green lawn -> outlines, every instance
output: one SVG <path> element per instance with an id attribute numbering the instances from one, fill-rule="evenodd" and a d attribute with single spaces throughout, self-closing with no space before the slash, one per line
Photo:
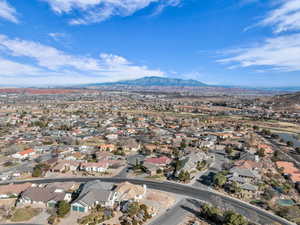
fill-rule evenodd
<path id="1" fill-rule="evenodd" d="M 16 209 L 14 213 L 11 218 L 11 221 L 16 222 L 27 221 L 36 216 L 41 212 L 41 209 L 32 208 L 28 207 L 24 208 L 22 208 Z"/>

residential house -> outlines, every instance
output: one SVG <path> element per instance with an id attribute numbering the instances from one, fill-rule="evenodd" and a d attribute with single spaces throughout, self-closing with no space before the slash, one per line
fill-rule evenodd
<path id="1" fill-rule="evenodd" d="M 263 149 L 265 154 L 269 155 L 273 154 L 274 151 L 273 151 L 272 147 L 266 144 L 260 144 L 256 147 L 259 149 Z"/>
<path id="2" fill-rule="evenodd" d="M 59 161 L 55 166 L 50 169 L 51 172 L 60 172 L 75 171 L 79 168 L 79 162 L 74 161 L 70 160 L 61 160 L 63 161 Z"/>
<path id="3" fill-rule="evenodd" d="M 99 149 L 102 151 L 111 151 L 109 152 L 114 151 L 117 149 L 117 148 L 115 144 L 101 144 L 100 146 L 99 144 Z"/>
<path id="4" fill-rule="evenodd" d="M 21 193 L 30 187 L 31 187 L 32 184 L 30 183 L 26 183 L 22 184 L 15 184 L 1 185 L 0 188 L 0 199 L 3 199 L 13 197 L 11 196 L 15 197 L 19 196 L 20 192 Z"/>
<path id="5" fill-rule="evenodd" d="M 86 171 L 89 172 L 104 172 L 108 169 L 109 165 L 110 164 L 106 161 L 102 161 L 98 162 L 93 162 L 81 163 L 80 166 L 80 170 Z"/>
<path id="6" fill-rule="evenodd" d="M 253 193 L 258 191 L 258 186 L 254 185 L 259 181 L 261 177 L 257 170 L 255 162 L 251 163 L 246 161 L 247 162 L 241 162 L 236 163 L 238 164 L 230 170 L 230 175 L 227 176 L 229 182 L 236 182 L 238 183 L 240 188 L 243 190 L 243 194 L 246 195 L 248 194 L 251 197 Z"/>
<path id="7" fill-rule="evenodd" d="M 179 175 L 179 172 L 183 170 L 184 171 L 191 171 L 196 168 L 198 162 L 201 161 L 209 159 L 209 156 L 203 152 L 194 152 L 180 159 L 181 162 L 183 162 L 183 164 L 182 168 L 178 171 L 177 172 Z"/>
<path id="8" fill-rule="evenodd" d="M 299 182 L 300 182 L 300 171 L 299 169 L 295 167 L 294 163 L 290 162 L 282 161 L 278 161 L 277 160 L 276 165 L 278 169 L 282 169 L 283 174 L 286 176 L 295 184 Z"/>
<path id="9" fill-rule="evenodd" d="M 33 149 L 29 149 L 22 151 L 12 155 L 13 158 L 23 160 L 21 159 L 26 159 L 34 156 L 36 153 Z"/>
<path id="10" fill-rule="evenodd" d="M 147 151 L 152 152 L 156 151 L 158 147 L 156 146 L 158 145 L 152 144 L 144 144 L 144 149 Z"/>
<path id="11" fill-rule="evenodd" d="M 140 186 L 142 185 L 135 185 L 128 182 L 125 182 L 118 184 L 115 190 L 116 194 L 117 192 L 117 197 L 119 202 L 126 201 L 138 201 L 144 198 L 146 194 L 147 190 L 147 189 L 146 185 Z"/>
<path id="12" fill-rule="evenodd" d="M 259 156 L 249 152 L 241 152 L 239 158 L 240 160 L 244 160 L 251 161 L 259 162 Z"/>
<path id="13" fill-rule="evenodd" d="M 47 207 L 54 207 L 58 202 L 63 200 L 67 201 L 71 201 L 71 194 L 65 192 L 61 189 L 59 189 L 55 187 L 47 188 L 49 187 L 30 187 L 23 192 L 18 200 L 18 204 L 41 204 L 46 206 Z"/>
<path id="14" fill-rule="evenodd" d="M 234 166 L 234 167 L 243 169 L 258 170 L 260 167 L 261 169 L 261 164 L 257 162 L 250 160 L 237 160 L 239 161 L 235 161 Z"/>
<path id="15" fill-rule="evenodd" d="M 72 211 L 79 212 L 87 212 L 97 205 L 100 205 L 104 207 L 113 207 L 117 199 L 117 193 L 113 191 L 112 190 L 112 186 L 108 184 L 106 184 L 98 180 L 94 180 L 96 181 L 92 181 L 85 183 L 79 195 L 75 201 L 71 204 L 71 207 Z"/>
<path id="16" fill-rule="evenodd" d="M 157 166 L 162 166 L 162 167 L 167 165 L 173 160 L 166 156 L 162 156 L 160 157 L 154 157 L 145 159 L 144 162 L 146 164 L 153 164 Z"/>
<path id="17" fill-rule="evenodd" d="M 235 178 L 242 178 L 245 182 L 252 183 L 250 182 L 255 182 L 259 181 L 261 177 L 258 171 L 250 169 L 244 168 L 233 167 L 230 171 L 229 170 L 230 174 L 229 176 Z"/>
<path id="18" fill-rule="evenodd" d="M 141 148 L 140 142 L 139 144 L 135 139 L 131 139 L 131 138 L 127 140 L 122 143 L 122 146 L 125 151 L 136 152 L 140 150 Z"/>

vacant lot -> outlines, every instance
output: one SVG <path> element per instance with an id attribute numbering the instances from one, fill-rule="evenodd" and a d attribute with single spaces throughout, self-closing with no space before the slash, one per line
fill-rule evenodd
<path id="1" fill-rule="evenodd" d="M 25 207 L 27 208 L 22 208 L 16 209 L 11 219 L 11 221 L 16 222 L 27 221 L 36 216 L 41 212 L 41 209 L 35 208 Z"/>

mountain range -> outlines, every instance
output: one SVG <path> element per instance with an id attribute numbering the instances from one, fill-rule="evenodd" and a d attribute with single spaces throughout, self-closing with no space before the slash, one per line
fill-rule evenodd
<path id="1" fill-rule="evenodd" d="M 146 86 L 144 87 L 154 86 L 183 87 L 202 87 L 209 86 L 199 81 L 190 79 L 188 80 L 179 79 L 162 77 L 152 76 L 148 76 L 150 77 L 145 77 L 133 80 L 127 80 L 114 82 L 98 83 L 83 85 L 85 87 L 109 86 Z"/>

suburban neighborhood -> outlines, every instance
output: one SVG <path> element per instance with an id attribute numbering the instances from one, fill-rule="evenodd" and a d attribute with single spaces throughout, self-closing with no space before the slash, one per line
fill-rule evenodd
<path id="1" fill-rule="evenodd" d="M 81 90 L 77 92 L 62 94 L 43 94 L 37 99 L 35 94 L 4 94 L 0 97 L 1 105 L 1 171 L 0 178 L 4 184 L 0 186 L 1 221 L 30 222 L 40 224 L 157 224 L 164 214 L 169 213 L 185 200 L 182 195 L 151 188 L 151 184 L 143 183 L 143 180 L 176 184 L 212 191 L 237 199 L 296 223 L 300 220 L 299 193 L 300 189 L 299 150 L 296 143 L 284 140 L 276 130 L 272 130 L 268 121 L 263 115 L 270 111 L 268 104 L 256 108 L 258 112 L 249 117 L 245 107 L 241 110 L 235 108 L 236 112 L 229 117 L 223 115 L 232 105 L 220 108 L 213 98 L 210 104 L 192 99 L 170 98 L 166 95 L 153 96 L 144 94 L 105 92 Z M 200 214 L 207 210 L 209 215 L 215 206 L 220 211 L 219 220 L 229 210 L 240 211 L 233 206 L 215 197 L 208 201 L 201 201 L 197 210 Z M 206 214 L 200 217 L 184 212 L 179 222 L 192 221 L 199 224 L 208 219 Z M 241 224 L 262 222 L 254 216 L 257 212 L 252 215 L 244 214 Z M 281 114 L 278 129 L 287 129 L 283 124 L 290 123 L 289 129 L 298 129 Z M 256 104 L 255 99 L 251 104 L 247 103 L 247 109 Z M 275 119 L 280 111 L 272 111 Z M 100 178 L 119 181 L 108 182 Z M 80 178 L 87 178 L 86 182 L 79 181 Z M 238 119 L 241 115 L 250 119 Z M 207 106 L 213 110 L 207 111 Z M 136 179 L 141 183 L 137 184 Z"/>

